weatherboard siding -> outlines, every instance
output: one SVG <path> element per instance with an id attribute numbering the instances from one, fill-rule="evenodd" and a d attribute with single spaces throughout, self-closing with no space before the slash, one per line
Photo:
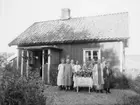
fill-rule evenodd
<path id="1" fill-rule="evenodd" d="M 58 45 L 58 48 L 59 46 L 62 50 L 63 49 L 60 55 L 61 58 L 66 58 L 67 55 L 70 55 L 70 58 L 76 60 L 78 60 L 81 65 L 83 62 L 83 49 L 86 48 L 99 48 L 100 47 L 99 43 L 85 43 L 83 44 L 66 44 Z"/>
<path id="2" fill-rule="evenodd" d="M 60 55 L 60 58 L 66 58 L 67 55 L 70 55 L 70 58 L 76 60 L 74 61 L 78 60 L 80 64 L 83 64 L 83 49 L 86 48 L 100 48 L 101 50 L 101 57 L 104 57 L 110 61 L 111 61 L 111 66 L 114 68 L 115 67 L 119 69 L 120 69 L 120 55 L 123 55 L 123 52 L 121 52 L 120 47 L 120 42 L 104 42 L 100 43 L 88 43 L 84 44 L 86 43 L 82 44 L 65 44 L 59 45 L 57 46 L 63 49 L 63 50 Z"/>

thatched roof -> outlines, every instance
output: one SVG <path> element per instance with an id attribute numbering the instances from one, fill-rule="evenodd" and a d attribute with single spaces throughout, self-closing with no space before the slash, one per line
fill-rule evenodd
<path id="1" fill-rule="evenodd" d="M 120 13 L 104 15 L 100 16 L 86 17 L 73 18 L 67 19 L 61 19 L 48 21 L 36 22 L 32 25 L 26 30 L 22 33 L 15 39 L 10 43 L 9 42 L 10 47 L 12 45 L 29 45 L 44 44 L 69 43 L 81 41 L 106 41 L 121 40 L 128 39 L 128 13 L 126 12 L 122 13 Z"/>

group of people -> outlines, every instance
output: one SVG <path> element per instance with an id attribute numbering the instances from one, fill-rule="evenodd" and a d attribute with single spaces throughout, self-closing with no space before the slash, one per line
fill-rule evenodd
<path id="1" fill-rule="evenodd" d="M 105 93 L 110 93 L 110 82 L 112 73 L 112 69 L 111 71 L 109 64 L 110 66 L 109 61 L 106 61 L 103 56 L 102 59 L 95 62 L 95 61 L 93 58 L 91 61 L 89 65 L 88 65 L 85 63 L 83 63 L 82 67 L 77 60 L 75 63 L 73 59 L 66 58 L 66 61 L 65 59 L 61 59 L 61 63 L 58 65 L 58 69 L 57 84 L 61 90 L 62 89 L 68 90 L 73 89 L 73 81 L 74 73 L 81 70 L 87 70 L 87 69 L 92 71 L 92 77 L 93 83 L 93 87 L 96 92 L 101 92 L 102 94 L 104 89 L 107 92 Z"/>

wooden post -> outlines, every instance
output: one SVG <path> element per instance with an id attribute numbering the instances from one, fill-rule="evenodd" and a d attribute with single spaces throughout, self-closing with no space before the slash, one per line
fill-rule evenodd
<path id="1" fill-rule="evenodd" d="M 29 72 L 29 51 L 27 49 L 27 56 L 26 69 L 26 75 L 28 78 Z"/>
<path id="2" fill-rule="evenodd" d="M 90 85 L 89 87 L 89 94 L 90 92 Z"/>
<path id="3" fill-rule="evenodd" d="M 124 43 L 120 42 L 120 72 L 122 72 L 123 66 L 123 44 Z"/>
<path id="4" fill-rule="evenodd" d="M 48 83 L 50 83 L 50 68 L 51 61 L 51 57 L 50 53 L 51 55 L 51 51 L 52 50 L 48 49 L 48 56 L 49 54 L 48 59 Z"/>
<path id="5" fill-rule="evenodd" d="M 77 85 L 77 92 L 79 92 L 79 87 Z"/>
<path id="6" fill-rule="evenodd" d="M 123 45 L 123 69 L 126 70 L 126 65 L 125 62 L 126 64 L 125 59 L 125 49 Z"/>
<path id="7" fill-rule="evenodd" d="M 23 58 L 24 54 L 24 50 L 22 50 L 21 53 L 21 76 L 23 76 L 23 63 L 24 59 Z"/>
<path id="8" fill-rule="evenodd" d="M 44 83 L 44 60 L 45 54 L 45 50 L 43 48 L 42 53 L 42 80 Z"/>
<path id="9" fill-rule="evenodd" d="M 17 70 L 19 70 L 19 49 L 17 49 Z"/>

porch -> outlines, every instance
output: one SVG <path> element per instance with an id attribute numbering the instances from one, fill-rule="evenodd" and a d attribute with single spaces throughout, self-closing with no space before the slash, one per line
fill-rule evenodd
<path id="1" fill-rule="evenodd" d="M 20 71 L 21 72 L 21 76 L 26 75 L 28 78 L 29 74 L 29 70 L 36 70 L 39 74 L 39 75 L 42 79 L 42 81 L 46 84 L 50 84 L 51 80 L 51 74 L 52 76 L 51 69 L 53 73 L 54 72 L 57 72 L 57 67 L 59 63 L 60 53 L 61 49 L 55 46 L 30 46 L 26 47 L 25 46 L 21 47 L 18 47 L 18 50 L 19 54 L 18 52 L 17 63 L 18 61 L 17 67 Z"/>

